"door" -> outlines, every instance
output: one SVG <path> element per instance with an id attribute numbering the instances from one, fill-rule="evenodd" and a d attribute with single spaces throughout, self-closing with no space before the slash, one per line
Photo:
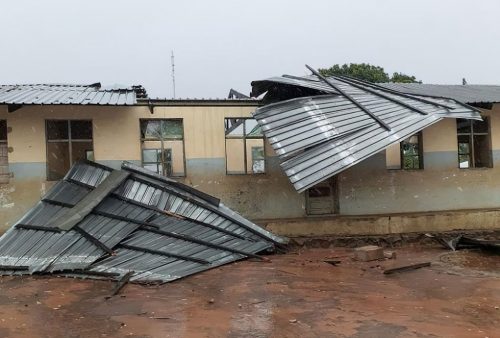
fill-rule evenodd
<path id="1" fill-rule="evenodd" d="M 338 204 L 337 193 L 337 181 L 335 178 L 331 178 L 316 185 L 306 191 L 306 211 L 308 215 L 322 215 L 333 214 L 337 213 L 338 209 L 337 204 Z"/>

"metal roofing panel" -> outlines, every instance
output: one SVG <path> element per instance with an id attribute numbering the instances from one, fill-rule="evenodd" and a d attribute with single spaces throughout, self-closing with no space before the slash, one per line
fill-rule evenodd
<path id="1" fill-rule="evenodd" d="M 137 98 L 136 91 L 142 89 L 142 87 L 112 88 L 101 88 L 100 84 L 86 85 L 54 84 L 20 84 L 18 85 L 0 85 L 0 104 L 25 105 L 36 104 L 34 105 L 45 104 L 96 105 L 133 105 L 137 103 Z"/>
<path id="2" fill-rule="evenodd" d="M 228 209 L 214 198 L 171 180 L 157 178 L 129 165 L 124 165 L 125 170 L 114 174 L 112 169 L 92 162 L 83 161 L 73 166 L 63 180 L 55 185 L 34 208 L 0 238 L 0 266 L 17 267 L 17 270 L 2 270 L 0 274 L 55 273 L 92 278 L 104 278 L 97 272 L 111 272 L 116 279 L 133 271 L 131 280 L 141 282 L 161 281 L 165 282 L 247 257 L 258 257 L 256 253 L 273 248 L 276 243 L 285 243 L 285 239 L 271 234 Z M 57 220 L 82 208 L 86 210 L 69 230 L 56 227 Z M 104 190 L 96 202 L 89 202 L 89 196 Z"/>
<path id="3" fill-rule="evenodd" d="M 445 118 L 482 119 L 476 109 L 451 99 L 443 98 L 432 98 L 414 95 L 408 95 L 357 80 L 341 77 L 330 77 L 326 79 L 317 73 L 317 77 L 313 82 L 309 76 L 304 78 L 292 77 L 273 78 L 263 81 L 257 81 L 257 92 L 262 89 L 262 83 L 273 83 L 277 86 L 285 84 L 317 89 L 330 94 L 295 98 L 271 104 L 258 108 L 253 114 L 274 149 L 282 161 L 281 166 L 297 191 L 301 192 L 328 178 L 333 176 L 393 144 L 398 142 Z M 275 91 L 267 94 L 274 95 Z"/>
<path id="4" fill-rule="evenodd" d="M 467 103 L 496 103 L 500 102 L 500 85 L 452 85 L 429 84 L 413 83 L 380 83 L 379 85 L 389 89 L 396 90 L 404 93 L 418 95 L 445 97 L 450 98 Z"/>

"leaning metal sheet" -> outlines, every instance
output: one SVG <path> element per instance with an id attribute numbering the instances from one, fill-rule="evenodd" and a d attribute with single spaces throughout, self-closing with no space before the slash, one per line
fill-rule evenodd
<path id="1" fill-rule="evenodd" d="M 337 88 L 330 87 L 331 94 L 297 98 L 268 105 L 256 110 L 253 114 L 274 149 L 282 161 L 281 166 L 297 191 L 301 192 L 328 178 L 337 174 L 395 143 L 399 142 L 444 118 L 456 118 L 481 119 L 479 113 L 473 108 L 450 99 L 413 96 L 386 90 L 375 85 L 364 84 L 356 80 L 347 80 L 343 78 L 332 77 L 320 84 L 323 91 L 327 91 L 328 81 Z M 290 79 L 286 77 L 266 80 L 278 84 L 295 85 L 318 89 L 319 78 L 311 82 L 311 77 Z M 388 131 L 382 123 L 389 127 Z"/>

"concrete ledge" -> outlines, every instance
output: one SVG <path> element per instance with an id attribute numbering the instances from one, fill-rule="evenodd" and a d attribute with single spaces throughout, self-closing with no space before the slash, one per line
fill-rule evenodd
<path id="1" fill-rule="evenodd" d="M 291 237 L 308 236 L 369 235 L 377 235 L 421 232 L 443 232 L 457 230 L 495 230 L 500 229 L 500 209 L 476 209 L 472 210 L 446 211 L 423 213 L 393 214 L 357 216 L 345 216 L 315 217 L 295 219 L 265 220 L 255 222 L 264 226 L 269 230 L 277 234 Z"/>

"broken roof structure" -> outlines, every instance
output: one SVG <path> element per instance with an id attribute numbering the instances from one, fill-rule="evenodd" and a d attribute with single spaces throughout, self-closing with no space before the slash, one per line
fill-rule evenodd
<path id="1" fill-rule="evenodd" d="M 285 244 L 287 239 L 274 235 L 244 218 L 223 205 L 219 200 L 181 183 L 153 173 L 129 163 L 123 163 L 122 170 L 116 170 L 91 162 L 83 161 L 74 165 L 64 179 L 60 181 L 44 196 L 42 200 L 0 238 L 0 274 L 56 273 L 73 276 L 120 279 L 126 276 L 132 281 L 146 283 L 170 281 L 247 257 L 261 258 L 257 253 L 273 250 L 276 245 Z"/>
<path id="2" fill-rule="evenodd" d="M 400 141 L 445 118 L 482 119 L 477 109 L 452 99 L 408 94 L 374 84 L 342 76 L 324 77 L 307 65 L 314 76 L 299 77 L 286 75 L 265 80 L 252 82 L 252 96 L 256 97 L 265 93 L 264 101 L 271 103 L 256 110 L 253 114 L 281 161 L 281 166 L 297 191 L 302 192 L 318 183 L 343 171 L 391 145 Z"/>

